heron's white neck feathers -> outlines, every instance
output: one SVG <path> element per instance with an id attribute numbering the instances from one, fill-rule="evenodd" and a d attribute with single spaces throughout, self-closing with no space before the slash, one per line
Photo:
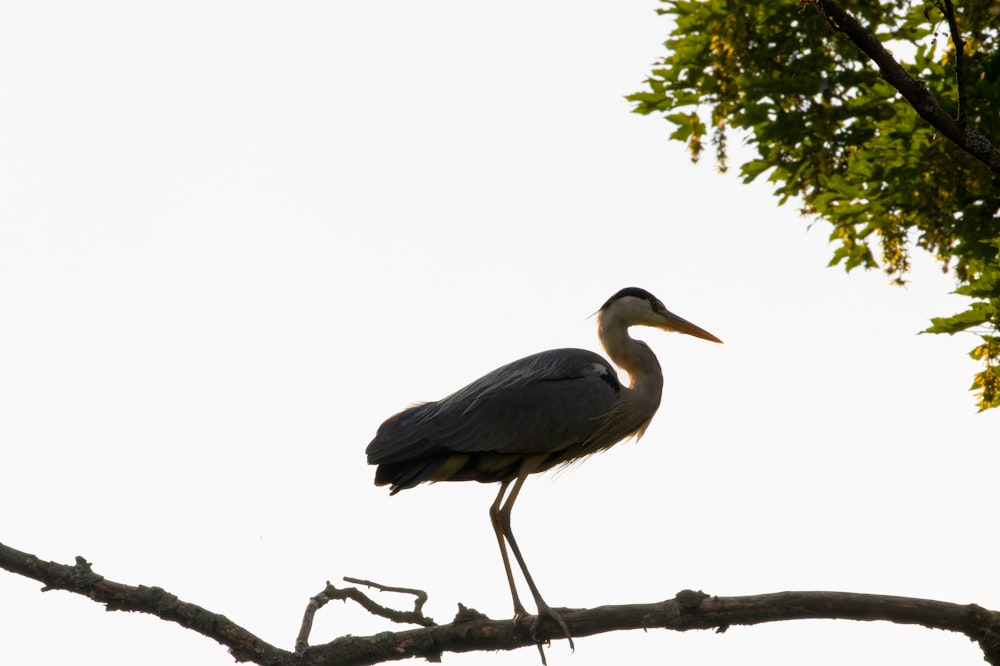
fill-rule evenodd
<path id="1" fill-rule="evenodd" d="M 628 332 L 629 326 L 642 322 L 637 322 L 635 317 L 630 317 L 629 309 L 612 307 L 598 314 L 598 332 L 599 338 L 610 359 L 629 375 L 629 386 L 632 394 L 629 402 L 637 408 L 655 410 L 659 404 L 663 383 L 663 375 L 657 359 L 652 351 L 644 342 L 633 339 Z"/>

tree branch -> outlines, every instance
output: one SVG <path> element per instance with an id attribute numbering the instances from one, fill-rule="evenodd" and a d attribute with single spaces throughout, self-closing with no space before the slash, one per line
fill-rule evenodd
<path id="1" fill-rule="evenodd" d="M 417 624 L 427 627 L 436 626 L 434 620 L 422 614 L 422 608 L 428 597 L 426 592 L 417 589 L 387 586 L 367 580 L 345 577 L 346 582 L 373 587 L 381 591 L 415 595 L 414 611 L 401 611 L 380 605 L 356 588 L 338 588 L 327 582 L 325 589 L 309 600 L 295 645 L 297 652 L 306 649 L 315 613 L 330 601 L 352 599 L 370 613 L 386 618 L 393 622 Z"/>
<path id="2" fill-rule="evenodd" d="M 197 605 L 182 601 L 159 587 L 132 586 L 107 580 L 92 570 L 89 562 L 78 555 L 74 566 L 44 561 L 35 556 L 9 547 L 0 542 L 0 568 L 43 582 L 42 591 L 64 590 L 85 596 L 104 604 L 108 611 L 126 611 L 147 613 L 196 631 L 226 646 L 237 661 L 249 661 L 260 664 L 279 664 L 288 653 L 272 646 L 222 615 L 213 613 Z"/>
<path id="3" fill-rule="evenodd" d="M 127 585 L 103 579 L 79 556 L 73 566 L 50 562 L 0 544 L 0 567 L 44 583 L 44 590 L 61 589 L 80 594 L 105 604 L 108 610 L 144 612 L 186 626 L 224 645 L 238 661 L 249 661 L 266 666 L 355 666 L 417 657 L 439 662 L 442 653 L 513 649 L 536 646 L 528 620 L 494 620 L 462 606 L 451 624 L 360 637 L 347 635 L 326 644 L 289 652 L 270 645 L 223 616 L 181 600 L 159 588 Z M 842 619 L 913 624 L 960 633 L 979 644 L 988 663 L 1000 666 L 1000 613 L 972 604 L 960 605 L 947 602 L 891 596 L 834 592 L 788 592 L 736 597 L 717 597 L 685 589 L 670 600 L 652 603 L 558 610 L 574 636 L 587 636 L 613 631 L 658 628 L 674 630 L 713 629 L 722 632 L 731 626 L 800 619 Z M 563 631 L 552 623 L 543 623 L 538 629 L 538 639 L 554 641 L 563 637 Z"/>
<path id="4" fill-rule="evenodd" d="M 922 82 L 910 76 L 884 47 L 877 37 L 866 29 L 850 14 L 832 0 L 814 0 L 834 28 L 843 33 L 877 65 L 883 78 L 907 100 L 920 116 L 960 148 L 985 164 L 993 173 L 1000 173 L 1000 148 L 987 137 L 973 130 L 960 121 L 953 118 L 942 108 L 933 95 Z M 957 49 L 962 42 L 960 36 L 957 41 L 952 33 Z"/>
<path id="5" fill-rule="evenodd" d="M 965 62 L 964 49 L 965 43 L 958 26 L 956 14 L 952 0 L 943 0 L 943 12 L 948 23 L 952 42 L 955 49 L 955 61 L 954 68 L 958 94 L 958 103 L 956 117 L 957 124 L 962 128 L 967 127 L 967 99 L 965 81 Z"/>

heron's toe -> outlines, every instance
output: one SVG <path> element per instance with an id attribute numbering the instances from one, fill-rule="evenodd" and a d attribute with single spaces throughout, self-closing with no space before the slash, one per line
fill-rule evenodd
<path id="1" fill-rule="evenodd" d="M 546 605 L 540 605 L 536 616 L 531 626 L 531 635 L 533 639 L 538 640 L 537 632 L 543 618 L 547 617 L 559 626 L 568 642 L 572 651 L 575 651 L 575 647 L 571 633 L 566 623 L 558 612 Z"/>

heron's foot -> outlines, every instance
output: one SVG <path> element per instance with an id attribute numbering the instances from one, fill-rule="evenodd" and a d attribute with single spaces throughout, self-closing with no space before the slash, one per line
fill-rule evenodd
<path id="1" fill-rule="evenodd" d="M 513 620 L 515 625 L 519 624 L 521 620 L 531 615 L 528 612 L 520 602 L 519 600 L 515 598 L 514 607 L 514 611 Z"/>
<path id="2" fill-rule="evenodd" d="M 575 647 L 571 633 L 567 625 L 559 613 L 543 602 L 538 604 L 538 613 L 533 621 L 530 629 L 532 638 L 538 642 L 537 632 L 543 618 L 547 617 L 560 627 L 566 639 L 568 640 L 571 651 L 575 651 Z"/>

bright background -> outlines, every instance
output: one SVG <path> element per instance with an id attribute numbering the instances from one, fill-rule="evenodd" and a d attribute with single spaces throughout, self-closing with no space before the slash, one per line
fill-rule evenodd
<path id="1" fill-rule="evenodd" d="M 663 121 L 634 116 L 623 96 L 639 88 L 669 29 L 653 2 L 192 2 L 4 2 L 0 16 L 0 541 L 67 564 L 79 553 L 113 581 L 158 586 L 229 617 L 272 643 L 290 649 L 308 598 L 345 574 L 428 590 L 428 615 L 448 622 L 459 601 L 497 618 L 509 617 L 510 600 L 487 514 L 496 486 L 438 483 L 392 497 L 374 485 L 363 451 L 382 419 L 416 401 L 437 399 L 503 362 L 552 346 L 598 347 L 591 313 L 621 286 L 641 285 L 727 344 L 638 329 L 659 355 L 667 377 L 663 406 L 645 437 L 564 472 L 530 480 L 514 513 L 515 530 L 542 592 L 551 605 L 579 607 L 659 601 L 686 587 L 724 596 L 812 588 L 894 594 L 1000 607 L 996 477 L 1000 462 L 1000 413 L 976 414 L 971 393 L 973 337 L 917 336 L 930 317 L 960 310 L 950 279 L 921 255 L 907 289 L 890 287 L 885 276 L 827 269 L 826 230 L 777 205 L 766 189 L 691 163 Z M 901 626 L 815 621 L 699 633 L 637 632 L 579 639 L 574 656 L 561 641 L 548 651 L 551 665 L 642 664 L 979 664 L 982 654 L 962 636 Z M 225 649 L 197 634 L 147 616 L 106 613 L 94 602 L 0 571 L 3 659 L 12 663 L 229 664 Z M 397 628 L 351 605 L 331 604 L 319 613 L 312 642 Z M 500 654 L 445 655 L 447 664 L 537 663 L 532 649 Z"/>

